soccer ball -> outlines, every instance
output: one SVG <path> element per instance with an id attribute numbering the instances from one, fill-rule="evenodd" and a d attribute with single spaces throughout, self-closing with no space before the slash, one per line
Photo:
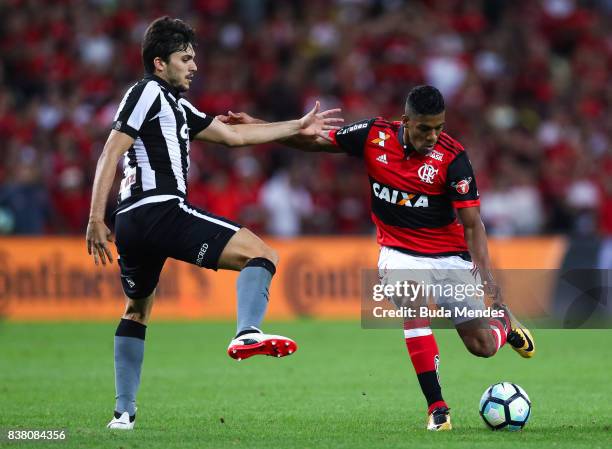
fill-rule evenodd
<path id="1" fill-rule="evenodd" d="M 482 396 L 480 401 L 479 410 L 481 416 L 485 423 L 490 429 L 495 430 L 505 429 L 511 431 L 517 431 L 522 429 L 528 421 L 530 415 L 531 405 L 530 399 L 524 390 L 518 385 L 508 382 L 502 382 L 489 386 Z"/>

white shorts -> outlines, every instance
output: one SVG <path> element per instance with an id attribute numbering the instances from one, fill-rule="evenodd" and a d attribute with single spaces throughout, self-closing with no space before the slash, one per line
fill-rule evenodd
<path id="1" fill-rule="evenodd" d="M 423 286 L 422 292 L 427 292 L 421 298 L 421 303 L 416 303 L 405 296 L 388 298 L 398 307 L 416 307 L 425 303 L 434 304 L 439 308 L 452 312 L 451 316 L 447 316 L 453 323 L 458 324 L 474 319 L 472 311 L 485 309 L 482 283 L 479 275 L 472 272 L 474 264 L 458 256 L 440 257 L 429 257 L 410 255 L 388 247 L 382 246 L 380 252 L 378 266 L 380 283 L 384 285 L 395 285 L 406 282 Z"/>

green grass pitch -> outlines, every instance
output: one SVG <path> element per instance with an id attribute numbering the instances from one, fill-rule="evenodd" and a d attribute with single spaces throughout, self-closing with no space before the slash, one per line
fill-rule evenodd
<path id="1" fill-rule="evenodd" d="M 358 322 L 301 321 L 266 324 L 266 330 L 294 337 L 301 347 L 295 355 L 282 359 L 256 357 L 237 363 L 224 353 L 233 331 L 233 323 L 154 323 L 149 326 L 136 429 L 128 433 L 105 430 L 114 402 L 112 345 L 115 323 L 0 324 L 0 429 L 67 429 L 68 437 L 64 442 L 17 443 L 0 440 L 1 447 L 106 448 L 350 448 L 587 448 L 609 448 L 612 442 L 612 390 L 610 386 L 612 331 L 594 330 L 585 331 L 535 330 L 539 354 L 532 360 L 523 360 L 508 347 L 491 359 L 479 359 L 466 352 L 454 330 L 435 331 L 441 352 L 441 379 L 446 400 L 452 408 L 453 432 L 433 433 L 425 431 L 425 405 L 399 330 L 362 330 Z M 532 399 L 532 416 L 524 432 L 492 432 L 484 427 L 477 410 L 480 396 L 488 385 L 506 379 L 524 387 Z"/>

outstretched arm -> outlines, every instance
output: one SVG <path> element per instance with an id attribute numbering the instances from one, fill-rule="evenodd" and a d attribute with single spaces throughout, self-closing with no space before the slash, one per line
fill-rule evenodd
<path id="1" fill-rule="evenodd" d="M 320 105 L 318 100 L 313 109 L 301 119 L 283 122 L 267 123 L 242 123 L 231 126 L 216 118 L 208 127 L 194 137 L 197 139 L 224 144 L 230 146 L 238 146 L 253 145 L 298 136 L 310 139 L 324 136 L 327 119 L 319 113 Z"/>
<path id="2" fill-rule="evenodd" d="M 278 140 L 284 144 L 291 147 L 310 152 L 323 152 L 338 153 L 344 150 L 334 144 L 329 137 L 329 131 L 339 128 L 335 124 L 341 124 L 344 120 L 333 115 L 340 113 L 342 109 L 332 109 L 316 113 L 318 119 L 323 121 L 322 129 L 323 133 L 315 136 L 311 136 L 299 135 Z M 252 124 L 267 124 L 263 120 L 255 118 L 244 112 L 236 113 L 229 111 L 227 115 L 220 115 L 215 118 L 226 124 L 234 126 L 238 126 Z"/>

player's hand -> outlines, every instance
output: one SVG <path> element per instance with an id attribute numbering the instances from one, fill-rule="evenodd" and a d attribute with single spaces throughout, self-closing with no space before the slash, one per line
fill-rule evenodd
<path id="1" fill-rule="evenodd" d="M 250 124 L 265 123 L 260 120 L 255 118 L 244 112 L 235 113 L 229 110 L 227 115 L 220 114 L 215 117 L 218 120 L 224 123 L 229 125 L 246 124 Z"/>
<path id="2" fill-rule="evenodd" d="M 476 280 L 480 279 L 482 282 L 485 297 L 493 303 L 502 305 L 503 301 L 500 287 L 499 286 L 494 279 L 492 274 L 488 269 L 483 273 L 477 265 L 473 263 L 473 267 L 470 271 Z"/>
<path id="3" fill-rule="evenodd" d="M 338 129 L 337 125 L 345 121 L 340 117 L 333 116 L 341 112 L 341 109 L 337 108 L 320 112 L 320 102 L 316 101 L 315 105 L 311 111 L 300 119 L 300 134 L 306 136 L 320 137 L 324 139 L 329 139 L 328 135 L 329 130 Z"/>
<path id="4" fill-rule="evenodd" d="M 484 291 L 485 295 L 491 302 L 491 303 L 500 305 L 503 304 L 503 301 L 500 287 L 499 287 L 495 281 L 486 281 L 484 284 Z"/>
<path id="5" fill-rule="evenodd" d="M 86 238 L 88 254 L 93 256 L 95 264 L 99 265 L 100 260 L 104 266 L 107 262 L 112 263 L 113 259 L 108 243 L 113 241 L 110 230 L 102 220 L 90 220 L 87 227 Z"/>

